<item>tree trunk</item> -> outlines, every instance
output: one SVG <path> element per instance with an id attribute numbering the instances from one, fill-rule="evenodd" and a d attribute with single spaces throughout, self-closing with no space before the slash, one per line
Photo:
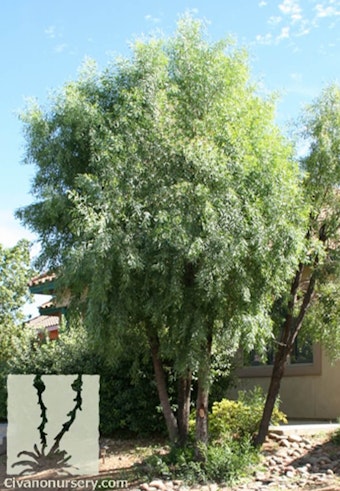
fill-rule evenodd
<path id="1" fill-rule="evenodd" d="M 205 461 L 205 454 L 204 450 L 208 443 L 208 407 L 210 384 L 210 365 L 212 341 L 212 334 L 210 329 L 207 339 L 206 346 L 206 350 L 198 372 L 198 387 L 196 409 L 196 429 L 195 452 L 195 457 L 197 461 Z"/>
<path id="2" fill-rule="evenodd" d="M 274 363 L 271 379 L 262 416 L 258 434 L 256 436 L 254 442 L 255 446 L 261 446 L 263 443 L 267 434 L 272 414 L 280 389 L 282 378 L 283 376 L 288 354 L 286 354 L 286 347 L 280 344 L 276 353 Z"/>
<path id="3" fill-rule="evenodd" d="M 171 442 L 176 444 L 178 437 L 178 427 L 176 419 L 170 403 L 168 394 L 166 378 L 162 363 L 159 354 L 159 342 L 156 336 L 151 339 L 149 339 L 156 382 L 159 398 L 162 409 L 164 415 L 168 433 Z"/>
<path id="4" fill-rule="evenodd" d="M 290 294 L 290 299 L 287 306 L 286 317 L 282 327 L 281 334 L 277 350 L 275 354 L 274 364 L 270 383 L 262 416 L 260 424 L 259 431 L 254 440 L 254 444 L 257 446 L 261 446 L 264 442 L 265 438 L 267 434 L 276 400 L 279 394 L 280 387 L 282 378 L 284 374 L 284 370 L 289 351 L 287 346 L 293 323 L 293 312 L 297 299 L 297 295 L 302 276 L 303 268 L 303 264 L 300 263 L 291 285 Z"/>
<path id="5" fill-rule="evenodd" d="M 186 374 L 180 377 L 178 381 L 178 411 L 177 415 L 178 429 L 178 444 L 182 447 L 186 445 L 189 429 L 190 404 L 191 388 L 192 374 L 189 369 Z"/>
<path id="6" fill-rule="evenodd" d="M 203 377 L 198 379 L 198 392 L 197 396 L 196 419 L 196 431 L 195 452 L 195 456 L 196 460 L 201 461 L 205 460 L 204 448 L 208 445 L 208 410 L 209 388 L 206 383 L 205 377 Z"/>
<path id="7" fill-rule="evenodd" d="M 288 304 L 286 318 L 282 330 L 281 337 L 276 354 L 270 383 L 258 433 L 254 440 L 255 447 L 263 444 L 268 431 L 272 414 L 280 389 L 282 379 L 284 372 L 287 359 L 292 350 L 294 343 L 302 325 L 306 313 L 311 303 L 316 281 L 316 276 L 315 271 L 310 275 L 307 288 L 303 296 L 297 316 L 293 317 L 294 308 L 298 300 L 297 295 L 301 280 L 304 265 L 300 265 L 291 287 L 291 297 Z M 317 264 L 317 257 L 315 261 L 315 267 Z"/>

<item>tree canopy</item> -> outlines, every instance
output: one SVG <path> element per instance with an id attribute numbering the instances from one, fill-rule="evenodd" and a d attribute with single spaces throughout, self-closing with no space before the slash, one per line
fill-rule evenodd
<path id="1" fill-rule="evenodd" d="M 27 141 L 26 162 L 35 164 L 37 169 L 32 189 L 36 201 L 18 212 L 19 217 L 40 236 L 42 247 L 41 264 L 59 268 L 59 273 L 75 296 L 85 299 L 87 325 L 96 332 L 109 353 L 128 342 L 151 350 L 158 384 L 163 385 L 158 363 L 164 358 L 171 360 L 177 374 L 197 373 L 199 387 L 197 407 L 198 439 L 205 440 L 211 354 L 216 349 L 235 350 L 241 340 L 249 349 L 269 336 L 271 325 L 269 311 L 274 296 L 279 293 L 294 270 L 302 245 L 301 225 L 307 219 L 298 182 L 298 169 L 292 158 L 292 149 L 274 124 L 274 101 L 261 96 L 255 84 L 251 83 L 246 53 L 227 41 L 208 43 L 201 22 L 186 16 L 180 20 L 174 37 L 135 42 L 130 59 L 119 59 L 100 73 L 92 63 L 87 64 L 76 81 L 65 85 L 45 110 L 34 102 L 23 115 Z"/>
<path id="2" fill-rule="evenodd" d="M 340 88 L 336 85 L 330 85 L 324 89 L 320 96 L 304 110 L 298 125 L 299 135 L 309 147 L 306 153 L 300 160 L 302 172 L 301 181 L 301 192 L 309 208 L 309 217 L 305 225 L 305 248 L 302 252 L 298 267 L 288 282 L 285 294 L 278 297 L 277 305 L 279 314 L 276 318 L 278 336 L 273 370 L 257 443 L 262 444 L 266 435 L 275 401 L 279 391 L 287 359 L 292 350 L 297 336 L 314 341 L 321 341 L 333 359 L 340 357 L 340 336 L 339 321 L 340 305 L 339 298 L 340 286 L 339 282 L 340 262 L 340 196 L 339 192 L 340 178 Z"/>
<path id="3" fill-rule="evenodd" d="M 24 240 L 20 240 L 15 246 L 7 248 L 0 244 L 0 326 L 10 325 L 15 325 L 20 324 L 24 318 L 22 308 L 28 299 L 28 282 L 31 273 L 30 262 L 29 243 Z"/>
<path id="4" fill-rule="evenodd" d="M 320 96 L 310 105 L 305 110 L 302 121 L 304 138 L 310 143 L 309 152 L 301 161 L 305 174 L 304 185 L 312 205 L 310 219 L 311 236 L 313 243 L 313 257 L 314 263 L 308 266 L 313 270 L 316 280 L 311 307 L 306 318 L 306 333 L 315 340 L 320 341 L 333 359 L 340 358 L 340 335 L 339 322 L 340 304 L 339 300 L 340 282 L 340 195 L 339 191 L 340 183 L 340 86 L 335 83 L 324 88 Z"/>
<path id="5" fill-rule="evenodd" d="M 13 345 L 13 340 L 21 327 L 24 320 L 23 308 L 25 304 L 29 299 L 28 282 L 31 276 L 30 262 L 29 243 L 24 240 L 18 242 L 15 246 L 7 248 L 0 244 L 0 364 L 10 356 Z"/>

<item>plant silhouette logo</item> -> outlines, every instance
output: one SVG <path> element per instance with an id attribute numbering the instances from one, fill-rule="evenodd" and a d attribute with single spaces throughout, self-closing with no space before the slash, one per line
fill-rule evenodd
<path id="1" fill-rule="evenodd" d="M 90 474 L 98 472 L 98 429 L 99 377 L 86 375 L 9 375 L 8 380 L 8 447 L 7 474 L 27 475 L 47 470 L 51 470 L 58 475 L 65 475 Z"/>

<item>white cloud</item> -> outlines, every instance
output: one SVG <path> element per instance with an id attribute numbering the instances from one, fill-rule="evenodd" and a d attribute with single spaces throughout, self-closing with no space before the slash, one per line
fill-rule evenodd
<path id="1" fill-rule="evenodd" d="M 257 43 L 260 44 L 264 45 L 268 45 L 272 44 L 273 40 L 272 34 L 270 33 L 266 33 L 268 34 L 262 35 L 260 34 L 255 37 Z"/>
<path id="2" fill-rule="evenodd" d="M 44 32 L 49 39 L 54 40 L 52 41 L 51 42 L 51 47 L 55 53 L 62 53 L 68 50 L 69 54 L 73 54 L 77 51 L 75 49 L 71 50 L 71 47 L 66 42 L 62 42 L 64 41 L 64 36 L 62 31 L 63 30 L 58 28 L 58 27 L 54 25 L 49 25 L 44 31 Z M 92 42 L 92 40 L 90 37 L 87 41 Z"/>
<path id="3" fill-rule="evenodd" d="M 48 37 L 52 39 L 56 37 L 56 27 L 53 25 L 52 25 L 48 27 L 44 31 L 47 36 Z"/>
<path id="4" fill-rule="evenodd" d="M 56 46 L 55 46 L 54 50 L 56 53 L 60 53 L 64 52 L 67 48 L 68 47 L 67 43 L 62 43 L 60 44 Z"/>
<path id="5" fill-rule="evenodd" d="M 279 3 L 279 8 L 283 14 L 290 16 L 292 22 L 296 22 L 302 19 L 302 10 L 297 0 L 283 0 L 283 1 L 280 5 Z"/>
<path id="6" fill-rule="evenodd" d="M 267 21 L 269 25 L 274 26 L 278 25 L 282 20 L 282 17 L 280 16 L 272 16 L 267 20 L 269 21 Z"/>
<path id="7" fill-rule="evenodd" d="M 335 4 L 334 6 L 334 2 L 330 2 L 328 5 L 320 3 L 316 5 L 314 9 L 316 12 L 316 17 L 318 18 L 331 17 L 339 16 L 340 14 L 340 10 Z"/>
<path id="8" fill-rule="evenodd" d="M 284 39 L 288 39 L 290 36 L 290 27 L 288 26 L 286 26 L 282 28 L 280 34 L 276 37 L 276 41 L 278 42 Z"/>
<path id="9" fill-rule="evenodd" d="M 261 0 L 258 5 L 260 6 L 258 7 L 264 7 L 268 4 L 267 3 L 265 0 Z"/>
<path id="10" fill-rule="evenodd" d="M 148 22 L 158 23 L 160 22 L 160 18 L 152 16 L 151 14 L 148 14 L 144 16 L 145 20 L 150 21 Z"/>
<path id="11" fill-rule="evenodd" d="M 305 19 L 303 19 L 299 25 L 298 31 L 297 31 L 296 35 L 299 36 L 303 36 L 309 34 L 313 25 L 309 20 Z"/>
<path id="12" fill-rule="evenodd" d="M 277 44 L 284 40 L 289 40 L 293 51 L 299 50 L 298 45 L 293 41 L 298 38 L 308 35 L 314 30 L 318 29 L 323 19 L 328 18 L 328 28 L 333 29 L 338 23 L 340 19 L 340 0 L 308 0 L 315 5 L 308 8 L 307 2 L 299 0 L 280 0 L 277 5 L 277 12 L 267 18 L 268 32 L 256 36 L 254 43 L 265 45 Z"/>

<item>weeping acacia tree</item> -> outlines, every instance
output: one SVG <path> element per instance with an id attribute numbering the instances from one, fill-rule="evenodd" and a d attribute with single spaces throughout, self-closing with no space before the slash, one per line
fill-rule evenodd
<path id="1" fill-rule="evenodd" d="M 273 409 L 278 395 L 288 356 L 291 352 L 298 335 L 312 340 L 321 342 L 333 359 L 340 358 L 340 331 L 339 326 L 340 304 L 340 195 L 339 191 L 340 181 L 340 86 L 332 85 L 324 89 L 319 98 L 305 110 L 300 122 L 303 137 L 309 146 L 308 152 L 301 160 L 301 167 L 303 171 L 301 191 L 309 208 L 309 218 L 305 225 L 305 248 L 295 272 L 291 277 L 285 293 L 276 302 L 278 314 L 276 320 L 279 330 L 271 379 L 259 432 L 254 443 L 261 446 L 267 433 Z"/>
<path id="2" fill-rule="evenodd" d="M 246 53 L 225 40 L 211 45 L 206 39 L 202 23 L 186 16 L 179 21 L 175 35 L 170 38 L 135 42 L 130 59 L 120 59 L 100 73 L 93 64 L 87 64 L 77 81 L 65 85 L 46 111 L 33 103 L 22 116 L 27 138 L 26 162 L 37 166 L 32 190 L 36 201 L 18 212 L 19 218 L 40 236 L 42 246 L 41 265 L 59 269 L 59 274 L 74 296 L 83 299 L 86 324 L 98 338 L 100 347 L 111 357 L 132 345 L 151 355 L 161 404 L 171 440 L 184 442 L 187 434 L 192 374 L 197 378 L 196 425 L 196 442 L 206 444 L 208 439 L 207 417 L 212 353 L 232 353 L 242 341 L 248 349 L 265 340 L 271 329 L 268 311 L 273 296 L 280 291 L 294 268 L 301 243 L 300 224 L 303 220 L 296 168 L 291 157 L 291 150 L 273 122 L 273 101 L 261 98 L 250 81 Z M 171 363 L 178 381 L 178 411 L 174 412 L 166 385 L 163 360 Z"/>

